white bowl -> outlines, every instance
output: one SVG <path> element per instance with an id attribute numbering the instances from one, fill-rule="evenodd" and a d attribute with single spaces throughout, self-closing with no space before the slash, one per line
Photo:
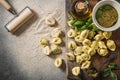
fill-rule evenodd
<path id="1" fill-rule="evenodd" d="M 114 0 L 101 0 L 103 1 L 99 1 L 94 7 L 92 13 L 92 18 L 95 25 L 100 29 L 104 31 L 113 31 L 119 28 L 120 26 L 120 3 Z M 118 22 L 117 20 L 116 24 L 109 28 L 106 28 L 102 26 L 97 22 L 96 17 L 96 13 L 98 9 L 99 8 L 104 5 L 105 5 L 108 4 L 112 6 L 117 10 L 118 14 Z"/>

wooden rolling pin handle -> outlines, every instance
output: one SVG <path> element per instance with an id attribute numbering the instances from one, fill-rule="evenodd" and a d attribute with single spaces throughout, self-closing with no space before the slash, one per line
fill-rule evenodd
<path id="1" fill-rule="evenodd" d="M 5 8 L 8 10 L 11 8 L 10 4 L 5 0 L 0 0 L 0 2 L 3 6 Z"/>

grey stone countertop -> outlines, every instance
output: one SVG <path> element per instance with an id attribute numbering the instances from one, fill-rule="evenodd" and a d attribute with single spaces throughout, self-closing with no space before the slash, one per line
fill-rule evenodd
<path id="1" fill-rule="evenodd" d="M 2 5 L 0 5 L 0 80 L 66 80 L 65 67 L 61 69 L 62 68 L 56 68 L 54 64 L 54 61 L 56 57 L 60 57 L 64 59 L 65 60 L 64 54 L 65 52 L 64 47 L 62 47 L 63 52 L 59 55 L 55 56 L 47 56 L 42 53 L 42 47 L 40 47 L 39 42 L 39 41 L 41 37 L 48 37 L 46 38 L 51 39 L 50 37 L 50 33 L 54 28 L 52 27 L 47 27 L 49 26 L 45 25 L 44 20 L 48 15 L 53 15 L 56 19 L 58 21 L 58 25 L 55 28 L 57 27 L 61 27 L 64 33 L 65 29 L 65 0 L 8 0 L 9 2 L 15 9 L 18 13 L 27 6 L 28 6 L 34 11 L 35 15 L 34 17 L 18 30 L 16 31 L 15 35 L 12 34 L 6 30 L 4 26 L 11 20 L 14 16 L 2 7 Z M 65 37 L 63 37 L 63 42 L 65 39 Z"/>

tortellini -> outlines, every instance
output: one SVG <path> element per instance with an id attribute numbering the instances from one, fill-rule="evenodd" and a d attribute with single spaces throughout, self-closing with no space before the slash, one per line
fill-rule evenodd
<path id="1" fill-rule="evenodd" d="M 86 39 L 82 42 L 84 46 L 90 46 L 91 45 L 91 41 L 88 39 Z"/>
<path id="2" fill-rule="evenodd" d="M 116 47 L 115 42 L 112 40 L 107 40 L 107 46 L 109 50 L 114 51 L 115 51 Z"/>
<path id="3" fill-rule="evenodd" d="M 85 39 L 83 37 L 79 37 L 81 36 L 79 35 L 75 37 L 75 41 L 77 42 L 81 42 Z"/>
<path id="4" fill-rule="evenodd" d="M 82 64 L 81 69 L 88 69 L 90 67 L 91 61 L 86 61 Z"/>
<path id="5" fill-rule="evenodd" d="M 92 48 L 89 48 L 88 53 L 91 57 L 92 56 L 96 54 L 96 50 Z"/>
<path id="6" fill-rule="evenodd" d="M 100 41 L 105 38 L 102 36 L 104 35 L 98 34 L 93 38 L 97 41 Z"/>
<path id="7" fill-rule="evenodd" d="M 109 39 L 112 35 L 112 32 L 103 32 L 103 35 L 105 39 Z"/>
<path id="8" fill-rule="evenodd" d="M 81 64 L 83 60 L 83 58 L 79 55 L 77 55 L 76 58 L 76 63 L 77 63 Z"/>
<path id="9" fill-rule="evenodd" d="M 57 58 L 56 60 L 55 58 L 55 63 L 54 63 L 56 67 L 61 67 L 63 62 L 61 58 Z"/>
<path id="10" fill-rule="evenodd" d="M 51 54 L 51 50 L 49 46 L 45 46 L 47 47 L 43 48 L 43 53 L 46 55 L 50 55 Z"/>
<path id="11" fill-rule="evenodd" d="M 82 59 L 85 61 L 92 59 L 90 58 L 92 57 L 88 54 L 86 53 L 82 53 L 84 54 L 81 54 Z"/>
<path id="12" fill-rule="evenodd" d="M 88 37 L 89 31 L 90 30 L 83 30 L 80 35 L 80 37 L 86 39 Z"/>
<path id="13" fill-rule="evenodd" d="M 46 16 L 45 23 L 50 26 L 54 26 L 56 23 L 56 19 L 54 17 L 50 16 L 48 16 L 47 18 Z"/>
<path id="14" fill-rule="evenodd" d="M 69 52 L 70 53 L 66 53 L 67 60 L 73 60 L 71 61 L 75 60 L 75 58 L 74 54 Z"/>
<path id="15" fill-rule="evenodd" d="M 79 55 L 83 53 L 83 51 L 82 46 L 79 46 L 75 49 L 74 54 L 75 55 Z"/>
<path id="16" fill-rule="evenodd" d="M 92 41 L 91 48 L 96 49 L 98 49 L 98 42 L 96 41 Z"/>
<path id="17" fill-rule="evenodd" d="M 73 67 L 72 69 L 72 73 L 74 76 L 78 76 L 80 73 L 80 67 Z"/>
<path id="18" fill-rule="evenodd" d="M 90 48 L 89 46 L 83 46 L 82 49 L 84 53 L 87 53 Z"/>
<path id="19" fill-rule="evenodd" d="M 67 34 L 69 38 L 73 38 L 78 34 L 72 29 L 70 29 Z"/>
<path id="20" fill-rule="evenodd" d="M 49 41 L 45 38 L 41 38 L 40 41 L 40 45 L 44 47 L 49 45 Z"/>
<path id="21" fill-rule="evenodd" d="M 57 45 L 62 43 L 62 42 L 61 38 L 57 37 L 55 37 L 52 42 L 52 43 Z"/>
<path id="22" fill-rule="evenodd" d="M 104 48 L 100 48 L 97 50 L 99 55 L 102 56 L 106 56 L 108 54 L 108 50 Z"/>
<path id="23" fill-rule="evenodd" d="M 61 53 L 61 48 L 59 46 L 55 45 L 51 45 L 51 50 L 53 54 L 57 54 Z"/>
<path id="24" fill-rule="evenodd" d="M 77 46 L 75 42 L 74 41 L 70 41 L 68 44 L 68 48 L 72 50 L 75 50 Z"/>
<path id="25" fill-rule="evenodd" d="M 61 28 L 57 28 L 53 30 L 51 34 L 52 37 L 60 37 L 61 34 L 62 36 L 62 32 Z"/>
<path id="26" fill-rule="evenodd" d="M 96 31 L 91 30 L 88 35 L 88 38 L 91 39 L 93 38 L 96 33 L 94 32 Z"/>
<path id="27" fill-rule="evenodd" d="M 98 43 L 98 47 L 101 48 L 107 48 L 104 42 L 103 41 L 99 41 Z"/>

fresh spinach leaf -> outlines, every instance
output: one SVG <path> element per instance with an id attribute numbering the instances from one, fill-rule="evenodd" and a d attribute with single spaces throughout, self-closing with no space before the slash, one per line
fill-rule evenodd
<path id="1" fill-rule="evenodd" d="M 102 73 L 103 77 L 107 77 L 110 76 L 110 70 L 111 69 L 107 68 L 103 71 L 103 75 Z"/>

